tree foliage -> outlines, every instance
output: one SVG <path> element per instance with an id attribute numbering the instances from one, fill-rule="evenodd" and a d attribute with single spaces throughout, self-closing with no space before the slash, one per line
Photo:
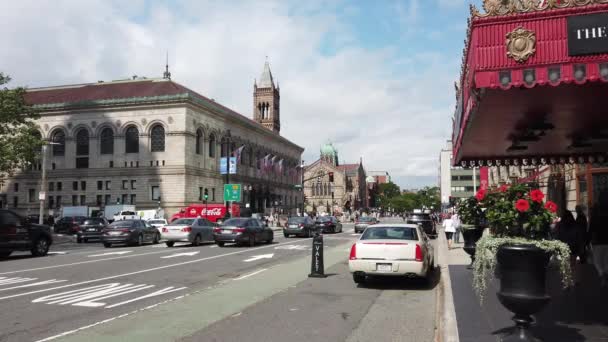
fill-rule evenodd
<path id="1" fill-rule="evenodd" d="M 4 86 L 0 91 L 0 174 L 12 174 L 15 170 L 36 159 L 43 141 L 37 132 L 35 120 L 39 117 L 37 112 L 30 106 L 26 104 L 24 97 L 26 90 L 20 87 L 12 89 L 7 88 L 5 85 L 11 80 L 9 76 L 0 72 L 0 86 Z"/>
<path id="2" fill-rule="evenodd" d="M 401 193 L 399 187 L 393 183 L 388 183 L 379 185 L 379 193 L 380 205 L 384 210 L 390 208 L 397 212 L 410 212 L 416 209 L 437 209 L 441 207 L 439 187 L 426 187 L 416 192 L 409 192 Z"/>

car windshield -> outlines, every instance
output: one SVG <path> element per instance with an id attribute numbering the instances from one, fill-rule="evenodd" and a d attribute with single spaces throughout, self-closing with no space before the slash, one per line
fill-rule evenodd
<path id="1" fill-rule="evenodd" d="M 149 220 L 151 221 L 147 221 L 151 224 L 165 224 L 165 221 L 163 220 Z"/>
<path id="2" fill-rule="evenodd" d="M 362 236 L 361 235 L 361 240 L 376 240 L 380 239 L 399 240 L 418 240 L 416 229 L 411 227 L 371 227 L 366 229 Z"/>
<path id="3" fill-rule="evenodd" d="M 193 223 L 195 219 L 179 219 L 173 222 L 172 221 L 172 225 L 189 225 L 193 224 Z"/>
<path id="4" fill-rule="evenodd" d="M 73 220 L 73 222 L 75 222 L 79 224 L 83 224 L 83 222 L 87 219 L 84 217 L 74 217 Z"/>
<path id="5" fill-rule="evenodd" d="M 362 217 L 358 220 L 361 222 L 373 222 L 374 220 L 374 218 L 372 217 Z"/>
<path id="6" fill-rule="evenodd" d="M 320 217 L 318 218 L 317 218 L 316 222 L 330 222 L 331 220 L 331 218 L 329 217 Z"/>
<path id="7" fill-rule="evenodd" d="M 84 225 L 96 225 L 103 224 L 104 222 L 104 220 L 99 218 L 93 218 L 91 219 L 87 219 L 84 221 Z"/>
<path id="8" fill-rule="evenodd" d="M 244 226 L 247 222 L 250 219 L 246 218 L 234 218 L 226 221 L 221 225 L 224 226 Z"/>
<path id="9" fill-rule="evenodd" d="M 297 224 L 306 222 L 304 217 L 290 217 L 288 221 L 289 224 Z"/>
<path id="10" fill-rule="evenodd" d="M 113 222 L 110 226 L 112 228 L 128 228 L 132 227 L 135 221 L 131 220 L 120 220 L 122 221 L 117 221 Z"/>
<path id="11" fill-rule="evenodd" d="M 125 216 L 135 215 L 135 212 L 129 211 L 124 211 L 119 214 Z"/>
<path id="12" fill-rule="evenodd" d="M 419 220 L 417 221 L 424 220 L 431 220 L 430 216 L 429 215 L 421 214 L 414 214 L 408 219 L 413 220 Z"/>

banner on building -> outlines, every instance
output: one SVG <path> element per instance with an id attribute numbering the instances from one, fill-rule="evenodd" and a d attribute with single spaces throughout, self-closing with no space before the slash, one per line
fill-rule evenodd
<path id="1" fill-rule="evenodd" d="M 486 190 L 488 189 L 489 181 L 489 168 L 487 167 L 480 167 L 480 171 L 479 169 L 480 175 L 480 189 Z"/>
<path id="2" fill-rule="evenodd" d="M 220 174 L 224 175 L 228 173 L 228 158 L 224 157 L 223 156 L 220 160 Z M 229 158 L 230 162 L 230 174 L 236 174 L 237 172 L 237 158 L 235 157 L 231 157 Z"/>

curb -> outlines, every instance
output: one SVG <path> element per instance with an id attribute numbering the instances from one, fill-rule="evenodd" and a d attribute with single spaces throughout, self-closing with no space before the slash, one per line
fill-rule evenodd
<path id="1" fill-rule="evenodd" d="M 455 310 L 449 270 L 449 258 L 447 254 L 447 240 L 444 234 L 440 232 L 437 239 L 438 243 L 438 266 L 440 266 L 441 276 L 438 290 L 436 298 L 436 316 L 437 328 L 435 332 L 435 342 L 459 342 L 459 335 Z"/>

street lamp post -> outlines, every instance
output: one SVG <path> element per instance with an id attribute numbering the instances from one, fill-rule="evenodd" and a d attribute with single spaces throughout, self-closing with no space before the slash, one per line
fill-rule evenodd
<path id="1" fill-rule="evenodd" d="M 44 222 L 44 208 L 46 200 L 47 182 L 46 168 L 48 145 L 62 145 L 54 142 L 45 142 L 42 146 L 41 150 L 42 158 L 42 164 L 41 169 L 42 167 L 41 180 L 41 186 L 39 196 L 40 203 L 39 214 L 39 223 L 41 226 Z"/>
<path id="2" fill-rule="evenodd" d="M 225 148 L 226 154 L 227 170 L 225 179 L 225 185 L 230 184 L 230 161 L 231 155 L 230 151 L 231 141 L 230 143 L 231 133 L 229 129 L 228 128 L 225 140 L 226 147 Z M 229 215 L 230 209 L 230 202 L 226 200 L 225 204 L 226 208 L 226 215 Z"/>

